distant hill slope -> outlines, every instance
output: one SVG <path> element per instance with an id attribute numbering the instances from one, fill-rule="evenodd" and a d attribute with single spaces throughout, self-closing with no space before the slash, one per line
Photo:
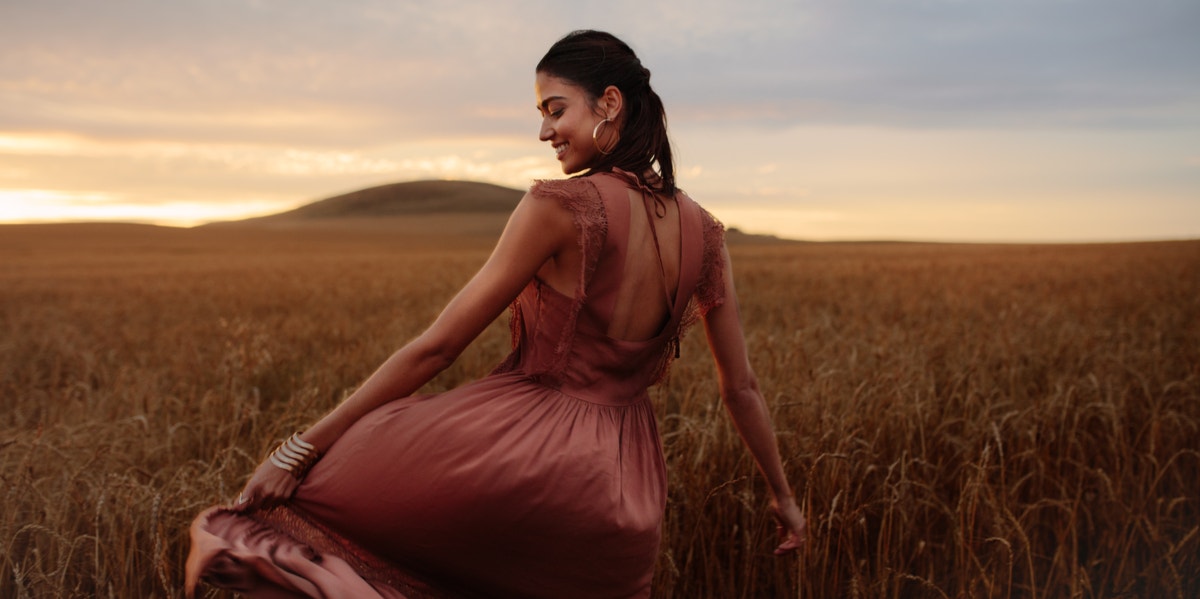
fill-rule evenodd
<path id="1" fill-rule="evenodd" d="M 511 213 L 523 195 L 523 191 L 485 183 L 462 181 L 416 181 L 388 184 L 364 189 L 314 202 L 290 211 L 250 220 L 265 221 L 380 217 L 456 213 Z"/>
<path id="2" fill-rule="evenodd" d="M 481 182 L 428 180 L 387 184 L 363 189 L 317 201 L 286 212 L 244 220 L 213 223 L 204 227 L 244 226 L 259 226 L 276 229 L 350 229 L 400 233 L 411 236 L 428 237 L 443 235 L 463 235 L 493 238 L 500 234 L 508 217 L 524 195 L 524 191 Z M 750 234 L 731 228 L 728 232 L 729 243 L 777 243 L 783 240 L 770 236 Z"/>

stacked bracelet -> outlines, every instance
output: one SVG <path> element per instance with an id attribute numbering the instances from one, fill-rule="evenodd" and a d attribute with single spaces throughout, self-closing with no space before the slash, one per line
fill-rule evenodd
<path id="1" fill-rule="evenodd" d="M 320 456 L 316 450 L 315 446 L 299 438 L 300 433 L 296 433 L 270 454 L 268 460 L 275 466 L 288 472 L 298 480 L 302 479 Z"/>

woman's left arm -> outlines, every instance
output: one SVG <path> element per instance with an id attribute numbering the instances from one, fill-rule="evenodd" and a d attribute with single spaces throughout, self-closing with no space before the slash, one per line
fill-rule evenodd
<path id="1" fill-rule="evenodd" d="M 724 303 L 712 308 L 704 317 L 706 333 L 717 366 L 722 398 L 739 433 L 764 476 L 772 495 L 772 512 L 780 526 L 780 543 L 775 550 L 777 554 L 788 553 L 804 544 L 807 532 L 806 521 L 796 502 L 784 470 L 769 412 L 760 390 L 758 380 L 750 364 L 748 351 L 740 318 L 730 259 L 727 248 L 722 248 L 724 263 Z"/>
<path id="2" fill-rule="evenodd" d="M 492 253 L 482 268 L 449 303 L 428 329 L 393 354 L 355 391 L 334 409 L 303 433 L 302 439 L 322 454 L 352 425 L 364 415 L 393 400 L 410 395 L 451 364 L 482 331 L 501 314 L 548 260 L 577 244 L 575 224 L 570 214 L 554 200 L 526 194 L 514 211 Z M 243 492 L 246 506 L 275 503 L 291 496 L 299 482 L 285 471 L 265 461 L 257 469 Z"/>

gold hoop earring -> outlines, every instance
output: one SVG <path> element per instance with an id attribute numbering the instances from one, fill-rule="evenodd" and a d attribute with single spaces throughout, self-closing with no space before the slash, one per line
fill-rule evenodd
<path id="1" fill-rule="evenodd" d="M 611 154 L 613 150 L 619 141 L 619 133 L 616 134 L 616 138 L 610 146 L 610 150 L 606 151 L 600 147 L 600 144 L 598 140 L 598 133 L 601 126 L 607 123 L 615 125 L 612 119 L 606 117 L 605 119 L 597 123 L 593 130 L 593 142 L 596 149 L 599 153 L 606 156 Z"/>

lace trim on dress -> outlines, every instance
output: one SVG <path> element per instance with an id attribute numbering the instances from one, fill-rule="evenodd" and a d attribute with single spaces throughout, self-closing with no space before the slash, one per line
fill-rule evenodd
<path id="1" fill-rule="evenodd" d="M 555 362 L 549 372 L 562 372 L 573 339 L 578 316 L 586 299 L 586 289 L 595 270 L 608 233 L 608 224 L 603 201 L 593 182 L 583 177 L 561 180 L 542 180 L 535 182 L 529 193 L 554 199 L 570 211 L 580 233 L 579 244 L 583 257 L 580 279 L 570 313 L 555 349 Z M 723 251 L 725 243 L 725 227 L 711 213 L 699 206 L 703 230 L 703 261 L 700 279 L 685 308 L 676 332 L 665 346 L 654 381 L 661 381 L 666 375 L 678 349 L 679 339 L 711 309 L 723 304 L 725 300 L 724 274 L 726 268 Z M 518 348 L 523 320 L 520 297 L 510 305 L 510 332 L 513 351 L 493 372 L 502 373 L 513 370 L 519 358 Z M 628 175 L 618 171 L 617 176 Z"/>
<path id="2" fill-rule="evenodd" d="M 711 309 L 723 304 L 725 300 L 725 288 L 724 279 L 726 266 L 724 258 L 725 228 L 713 215 L 688 198 L 699 210 L 701 216 L 703 247 L 702 261 L 700 277 L 686 306 L 674 333 L 666 344 L 660 357 L 652 380 L 656 383 L 665 378 L 674 359 L 678 358 L 681 339 L 691 327 L 701 320 Z M 657 212 L 664 201 L 635 174 L 613 167 L 611 174 L 623 179 L 632 188 L 642 190 L 644 200 L 647 195 L 653 198 Z M 657 249 L 660 253 L 659 258 L 661 263 L 661 249 Z M 668 298 L 673 297 L 668 289 Z"/>
<path id="3" fill-rule="evenodd" d="M 408 599 L 467 599 L 467 594 L 434 588 L 416 574 L 397 567 L 367 551 L 289 506 L 283 505 L 247 512 L 236 512 L 226 508 L 212 508 L 203 513 L 192 526 L 193 548 L 188 561 L 187 597 L 192 597 L 201 578 L 226 589 L 267 593 L 273 591 L 283 594 L 322 597 L 333 587 L 352 593 L 356 596 L 389 597 L 403 596 Z M 215 525 L 220 532 L 213 534 L 207 530 L 216 519 L 223 523 Z M 344 571 L 347 566 L 354 574 Z"/>
<path id="4" fill-rule="evenodd" d="M 394 567 L 331 530 L 304 516 L 289 506 L 284 505 L 265 509 L 249 517 L 296 540 L 303 539 L 317 551 L 336 556 L 348 562 L 366 579 L 385 583 L 416 597 L 435 597 L 432 590 L 416 580 L 411 574 Z"/>
<path id="5" fill-rule="evenodd" d="M 706 314 L 711 309 L 721 305 L 725 302 L 725 287 L 724 280 L 726 267 L 724 258 L 725 236 L 725 227 L 710 213 L 701 207 L 700 209 L 703 226 L 703 235 L 704 243 L 702 273 L 695 294 L 696 303 L 695 314 L 691 314 L 692 322 Z"/>
<path id="6" fill-rule="evenodd" d="M 582 265 L 571 308 L 554 350 L 554 360 L 549 371 L 554 373 L 563 371 L 574 336 L 578 316 L 586 299 L 586 290 L 595 270 L 607 236 L 608 224 L 603 201 L 593 182 L 584 177 L 567 179 L 536 181 L 529 191 L 531 195 L 553 199 L 570 212 L 579 233 L 579 245 L 582 256 Z M 522 323 L 520 298 L 510 306 L 510 331 L 513 353 L 493 372 L 500 373 L 510 371 L 515 367 Z"/>
<path id="7" fill-rule="evenodd" d="M 664 352 L 655 381 L 658 382 L 665 378 L 669 371 L 671 363 L 677 358 L 680 341 L 692 327 L 697 323 L 712 309 L 725 303 L 725 290 L 724 279 L 726 267 L 724 256 L 725 238 L 725 229 L 722 223 L 702 207 L 697 205 L 701 214 L 703 242 L 703 252 L 700 278 L 682 316 L 675 335 Z"/>

